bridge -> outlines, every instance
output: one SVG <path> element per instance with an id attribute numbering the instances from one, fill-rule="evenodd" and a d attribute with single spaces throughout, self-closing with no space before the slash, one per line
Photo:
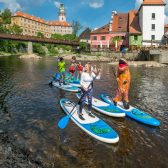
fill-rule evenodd
<path id="1" fill-rule="evenodd" d="M 0 34 L 0 39 L 4 40 L 8 40 L 23 41 L 28 42 L 28 52 L 29 54 L 33 53 L 33 51 L 32 42 L 43 43 L 53 44 L 64 45 L 69 45 L 75 47 L 79 46 L 79 41 L 74 41 L 60 40 L 48 38 L 42 37 L 31 36 L 25 35 L 8 34 L 1 33 Z"/>

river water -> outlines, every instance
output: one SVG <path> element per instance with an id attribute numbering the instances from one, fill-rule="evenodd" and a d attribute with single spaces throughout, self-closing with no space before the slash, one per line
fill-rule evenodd
<path id="1" fill-rule="evenodd" d="M 141 167 L 160 167 L 164 168 L 168 167 L 168 67 L 156 68 L 134 67 L 130 67 L 132 79 L 130 93 L 130 100 L 131 104 L 147 112 L 161 121 L 161 126 L 156 128 L 144 125 L 128 118 L 113 118 L 94 112 L 98 116 L 103 119 L 119 134 L 120 140 L 118 144 L 106 144 L 98 141 L 89 136 L 78 127 L 74 123 L 70 121 L 67 127 L 62 130 L 57 127 L 57 122 L 65 115 L 60 107 L 59 102 L 60 98 L 66 97 L 77 102 L 77 99 L 73 93 L 63 91 L 53 87 L 49 87 L 47 84 L 56 68 L 56 58 L 43 58 L 40 60 L 22 60 L 15 57 L 0 58 L 0 123 L 1 129 L 5 130 L 15 146 L 28 151 L 30 156 L 47 168 L 52 167 L 67 167 L 71 168 L 78 167 L 96 168 Z M 111 66 L 106 63 L 96 63 L 102 68 L 102 75 L 101 80 L 95 82 L 94 87 L 94 96 L 98 98 L 100 93 L 107 92 L 113 95 L 115 94 L 116 86 Z"/>

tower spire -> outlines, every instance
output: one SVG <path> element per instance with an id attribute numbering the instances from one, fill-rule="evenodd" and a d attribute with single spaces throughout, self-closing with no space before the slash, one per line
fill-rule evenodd
<path id="1" fill-rule="evenodd" d="M 66 21 L 66 15 L 65 11 L 64 4 L 60 4 L 59 13 L 59 21 Z"/>

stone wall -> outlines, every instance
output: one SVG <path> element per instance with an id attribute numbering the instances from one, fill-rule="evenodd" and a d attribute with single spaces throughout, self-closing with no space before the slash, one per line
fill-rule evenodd
<path id="1" fill-rule="evenodd" d="M 148 56 L 149 53 L 139 51 L 127 52 L 123 54 L 120 52 L 114 52 L 106 51 L 108 52 L 104 51 L 94 52 L 96 51 L 90 53 L 93 55 L 98 56 L 102 56 L 109 57 L 113 60 L 119 59 L 120 57 L 124 56 L 127 60 L 132 61 L 143 61 L 147 60 Z"/>

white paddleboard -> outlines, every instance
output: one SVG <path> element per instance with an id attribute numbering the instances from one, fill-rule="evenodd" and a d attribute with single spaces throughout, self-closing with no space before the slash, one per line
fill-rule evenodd
<path id="1" fill-rule="evenodd" d="M 117 133 L 107 124 L 102 120 L 96 116 L 94 118 L 89 116 L 85 109 L 83 109 L 82 113 L 85 120 L 81 120 L 78 116 L 78 105 L 72 112 L 72 110 L 75 105 L 76 104 L 72 102 L 67 99 L 64 99 L 64 98 L 60 100 L 60 104 L 65 113 L 69 116 L 72 121 L 84 131 L 91 136 L 100 141 L 108 143 L 116 143 L 119 141 L 119 137 Z"/>
<path id="2" fill-rule="evenodd" d="M 65 85 L 63 84 L 60 85 L 59 82 L 57 82 L 53 81 L 52 85 L 53 83 L 53 86 L 59 87 L 58 88 L 63 90 L 73 92 L 77 92 L 81 90 L 78 88 L 78 87 L 70 85 L 70 84 Z"/>
<path id="3" fill-rule="evenodd" d="M 109 105 L 109 104 L 94 97 L 92 97 L 92 108 L 99 112 L 109 116 L 116 117 L 125 117 L 125 113 L 116 108 L 111 105 Z M 76 95 L 79 99 L 80 97 L 80 93 L 77 93 Z M 84 103 L 88 104 L 88 101 L 86 97 L 86 102 Z"/>

